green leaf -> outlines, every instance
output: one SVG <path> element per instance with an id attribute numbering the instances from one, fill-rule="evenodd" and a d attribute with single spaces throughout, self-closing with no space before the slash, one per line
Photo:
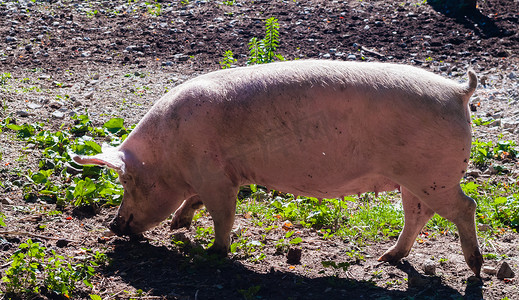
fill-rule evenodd
<path id="1" fill-rule="evenodd" d="M 123 128 L 124 120 L 123 118 L 112 118 L 103 125 L 108 131 L 114 134 L 116 133 Z"/>
<path id="2" fill-rule="evenodd" d="M 302 242 L 303 241 L 301 237 L 297 237 L 291 240 L 290 241 L 289 243 L 292 245 L 296 245 Z"/>
<path id="3" fill-rule="evenodd" d="M 507 198 L 505 197 L 498 197 L 494 199 L 494 205 L 501 205 L 506 204 L 507 200 Z"/>

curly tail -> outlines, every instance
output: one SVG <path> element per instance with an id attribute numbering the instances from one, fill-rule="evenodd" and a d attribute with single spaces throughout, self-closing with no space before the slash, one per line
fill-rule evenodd
<path id="1" fill-rule="evenodd" d="M 464 84 L 462 92 L 464 94 L 462 95 L 464 103 L 467 104 L 470 98 L 476 89 L 478 84 L 478 81 L 476 73 L 471 68 L 467 73 L 469 80 Z"/>

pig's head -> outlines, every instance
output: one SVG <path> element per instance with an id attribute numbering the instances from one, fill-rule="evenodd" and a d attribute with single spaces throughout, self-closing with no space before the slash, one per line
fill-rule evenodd
<path id="1" fill-rule="evenodd" d="M 149 160 L 147 161 L 137 157 L 129 151 L 116 148 L 107 148 L 103 147 L 103 152 L 94 156 L 85 156 L 71 155 L 72 159 L 77 163 L 83 165 L 92 165 L 105 166 L 114 170 L 119 174 L 119 179 L 124 188 L 124 193 L 123 200 L 116 216 L 109 226 L 111 231 L 118 235 L 133 235 L 141 233 L 157 225 L 163 220 L 176 210 L 182 201 L 182 197 L 174 197 L 180 193 L 165 182 L 158 167 Z"/>

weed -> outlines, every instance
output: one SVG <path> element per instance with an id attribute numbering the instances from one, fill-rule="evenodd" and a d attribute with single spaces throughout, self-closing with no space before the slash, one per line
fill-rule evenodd
<path id="1" fill-rule="evenodd" d="M 4 73 L 0 73 L 0 86 L 4 86 L 6 84 L 8 80 L 12 78 L 12 77 L 11 73 L 6 72 Z"/>
<path id="2" fill-rule="evenodd" d="M 241 289 L 237 291 L 247 300 L 255 299 L 257 298 L 256 294 L 257 295 L 261 289 L 261 285 L 256 285 L 252 286 L 247 289 Z"/>
<path id="3" fill-rule="evenodd" d="M 519 149 L 514 141 L 508 140 L 500 140 L 494 144 L 492 141 L 483 142 L 478 139 L 472 141 L 471 158 L 475 165 L 479 167 L 483 167 L 488 165 L 491 159 L 500 160 L 511 159 L 515 159 L 519 158 Z"/>
<path id="4" fill-rule="evenodd" d="M 297 237 L 292 239 L 289 238 L 294 234 L 294 231 L 287 231 L 284 237 L 278 240 L 275 245 L 277 254 L 281 254 L 287 252 L 290 247 L 291 246 L 300 244 L 303 241 L 301 237 Z"/>
<path id="5" fill-rule="evenodd" d="M 105 254 L 96 252 L 89 256 L 85 260 L 75 263 L 70 261 L 59 255 L 53 250 L 49 251 L 38 243 L 34 243 L 29 239 L 24 243 L 20 244 L 19 249 L 10 257 L 11 263 L 10 267 L 6 270 L 5 275 L 2 280 L 5 284 L 5 291 L 8 296 L 24 296 L 29 298 L 33 295 L 42 293 L 60 295 L 69 298 L 74 292 L 78 282 L 83 282 L 86 286 L 93 287 L 89 281 L 95 274 L 95 268 L 101 264 L 105 264 L 108 260 Z"/>
<path id="6" fill-rule="evenodd" d="M 25 199 L 32 199 L 36 197 L 60 204 L 72 203 L 76 206 L 95 206 L 103 204 L 118 205 L 122 199 L 123 189 L 117 181 L 117 175 L 114 171 L 93 166 L 84 166 L 82 174 L 83 178 L 76 176 L 71 177 L 69 172 L 76 166 L 71 162 L 69 153 L 76 153 L 84 155 L 93 155 L 101 152 L 102 148 L 91 136 L 103 137 L 111 139 L 114 146 L 120 144 L 130 131 L 123 126 L 123 118 L 113 118 L 100 127 L 93 127 L 88 115 L 79 115 L 72 118 L 76 122 L 66 130 L 55 132 L 42 130 L 44 124 L 25 124 L 21 125 L 11 124 L 9 119 L 4 120 L 3 127 L 17 132 L 17 137 L 33 144 L 42 149 L 42 157 L 39 163 L 39 171 L 24 176 L 28 182 L 23 188 Z"/>
<path id="7" fill-rule="evenodd" d="M 351 264 L 348 262 L 343 262 L 337 263 L 334 261 L 321 261 L 322 266 L 326 268 L 332 268 L 334 273 L 333 277 L 339 277 L 341 271 L 345 272 L 347 271 Z M 324 273 L 324 269 L 323 271 L 318 272 L 320 273 Z"/>
<path id="8" fill-rule="evenodd" d="M 231 50 L 227 50 L 224 54 L 223 60 L 221 61 L 220 62 L 221 68 L 224 69 L 230 68 L 238 61 L 234 58 L 233 53 Z"/>
<path id="9" fill-rule="evenodd" d="M 277 19 L 272 16 L 265 21 L 265 34 L 264 38 L 260 40 L 256 37 L 251 38 L 249 44 L 249 56 L 247 62 L 248 65 L 259 64 L 263 64 L 272 62 L 276 59 L 281 60 L 286 60 L 283 56 L 277 53 L 278 48 L 280 43 L 279 38 L 279 30 L 280 26 Z M 223 56 L 223 60 L 219 62 L 223 69 L 231 67 L 237 60 L 235 59 L 231 50 L 227 50 Z"/>
<path id="10" fill-rule="evenodd" d="M 253 240 L 249 239 L 246 235 L 246 228 L 239 233 L 237 241 L 231 244 L 230 249 L 231 253 L 236 254 L 241 253 L 241 257 L 245 258 L 249 258 L 254 257 L 250 260 L 256 262 L 264 259 L 266 256 L 263 252 L 253 257 L 254 253 L 263 249 L 264 245 L 261 241 Z"/>
<path id="11" fill-rule="evenodd" d="M 155 16 L 160 16 L 162 12 L 162 5 L 159 3 L 155 1 L 146 1 L 145 3 L 147 7 L 148 11 L 149 14 Z"/>

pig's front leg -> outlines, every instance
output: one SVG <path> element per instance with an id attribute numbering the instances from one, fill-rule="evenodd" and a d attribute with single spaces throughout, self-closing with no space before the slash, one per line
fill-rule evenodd
<path id="1" fill-rule="evenodd" d="M 208 190 L 199 193 L 201 199 L 206 207 L 212 218 L 214 223 L 215 237 L 214 244 L 208 249 L 209 253 L 216 254 L 223 257 L 227 256 L 230 246 L 230 233 L 232 229 L 234 221 L 236 209 L 236 198 L 238 187 L 223 187 L 216 184 Z"/>
<path id="2" fill-rule="evenodd" d="M 402 186 L 402 198 L 404 213 L 404 228 L 400 235 L 396 244 L 389 249 L 378 259 L 379 261 L 396 262 L 408 255 L 419 233 L 430 218 L 434 215 L 434 211 L 427 206 L 408 190 Z"/>
<path id="3" fill-rule="evenodd" d="M 179 208 L 175 212 L 172 219 L 170 228 L 173 229 L 185 228 L 189 228 L 191 224 L 194 214 L 196 210 L 201 208 L 203 205 L 201 198 L 197 195 L 195 195 L 185 200 Z"/>

